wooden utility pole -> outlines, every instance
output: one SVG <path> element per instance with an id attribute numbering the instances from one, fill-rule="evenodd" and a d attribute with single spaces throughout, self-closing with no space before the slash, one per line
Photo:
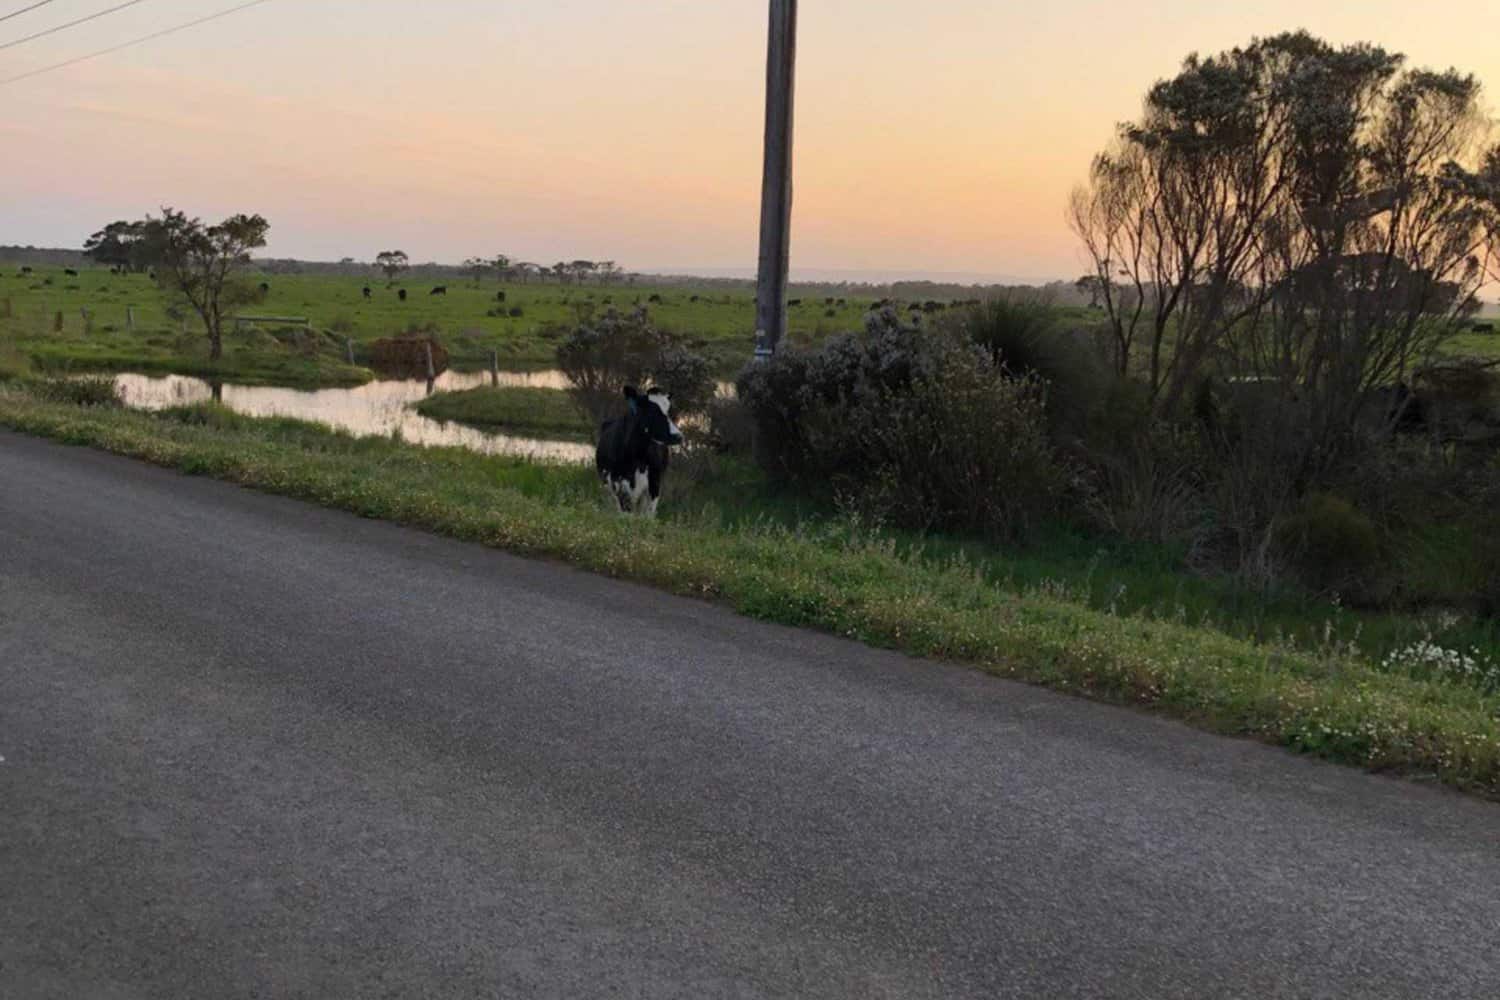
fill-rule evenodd
<path id="1" fill-rule="evenodd" d="M 793 121 L 796 45 L 797 0 L 770 0 L 770 22 L 767 71 L 767 96 L 757 304 L 757 328 L 755 357 L 762 361 L 775 353 L 786 329 L 792 195 Z"/>

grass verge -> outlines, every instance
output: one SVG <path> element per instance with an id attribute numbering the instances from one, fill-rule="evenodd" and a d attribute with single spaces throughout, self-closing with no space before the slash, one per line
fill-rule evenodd
<path id="1" fill-rule="evenodd" d="M 605 512 L 589 470 L 546 466 L 446 449 L 420 449 L 384 439 L 357 439 L 293 420 L 253 420 L 207 405 L 156 415 L 42 402 L 22 389 L 0 386 L 0 425 L 173 468 L 529 555 L 560 559 L 587 569 L 718 602 L 750 617 L 822 630 L 909 653 L 964 662 L 996 674 L 1119 703 L 1143 706 L 1215 732 L 1253 737 L 1338 762 L 1435 778 L 1471 792 L 1500 797 L 1500 694 L 1435 677 L 1407 676 L 1342 652 L 1312 653 L 1273 643 L 1254 644 L 1210 629 L 1108 613 L 1039 593 L 1007 590 L 963 557 L 937 562 L 905 556 L 891 538 L 766 520 L 728 526 L 708 512 L 661 523 L 624 518 Z"/>
<path id="2" fill-rule="evenodd" d="M 544 437 L 586 441 L 591 440 L 592 425 L 579 411 L 566 392 L 554 389 L 526 387 L 482 387 L 463 391 L 438 393 L 421 401 L 416 408 L 420 414 L 441 421 L 451 421 L 488 430 L 496 429 Z"/>

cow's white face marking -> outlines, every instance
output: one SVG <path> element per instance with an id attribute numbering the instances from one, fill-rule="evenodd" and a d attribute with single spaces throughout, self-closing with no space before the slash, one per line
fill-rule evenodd
<path id="1" fill-rule="evenodd" d="M 670 397 L 662 393 L 650 393 L 647 398 L 650 402 L 656 405 L 667 419 L 669 430 L 674 440 L 680 440 L 681 436 L 680 430 L 670 418 L 670 412 L 671 404 Z"/>

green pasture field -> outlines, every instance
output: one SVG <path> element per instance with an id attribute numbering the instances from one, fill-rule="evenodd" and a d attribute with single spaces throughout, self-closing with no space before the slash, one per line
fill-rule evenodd
<path id="1" fill-rule="evenodd" d="M 172 372 L 216 376 L 232 381 L 332 384 L 358 383 L 371 377 L 359 365 L 365 344 L 414 328 L 433 328 L 450 353 L 450 364 L 461 371 L 486 368 L 496 352 L 501 368 L 519 370 L 553 367 L 557 342 L 588 311 L 646 306 L 658 326 L 681 336 L 711 359 L 720 374 L 732 375 L 753 351 L 754 299 L 749 291 L 675 286 L 522 284 L 446 279 L 447 295 L 432 295 L 433 280 L 404 280 L 391 287 L 382 279 L 316 275 L 254 275 L 270 287 L 263 301 L 239 310 L 241 315 L 306 318 L 319 336 L 303 339 L 291 324 L 263 323 L 241 332 L 226 332 L 224 360 L 210 366 L 202 326 L 190 315 L 185 323 L 169 311 L 171 300 L 146 275 L 116 275 L 101 267 L 84 268 L 74 277 L 57 268 L 39 268 L 22 277 L 16 265 L 0 262 L 0 342 L 20 352 L 41 370 Z M 860 326 L 873 300 L 847 297 L 842 307 L 821 296 L 790 308 L 790 340 L 809 344 Z M 345 339 L 354 341 L 356 366 L 345 364 Z M 134 307 L 134 330 L 127 323 L 127 308 Z M 408 290 L 407 302 L 399 301 L 398 288 Z M 373 294 L 367 301 L 361 291 L 367 284 Z"/>

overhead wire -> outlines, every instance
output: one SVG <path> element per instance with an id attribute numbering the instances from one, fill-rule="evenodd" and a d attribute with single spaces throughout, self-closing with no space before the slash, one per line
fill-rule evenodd
<path id="1" fill-rule="evenodd" d="M 39 2 L 33 3 L 9 14 L 4 15 L 0 15 L 0 22 L 4 22 L 16 17 L 54 2 L 54 0 L 39 0 Z"/>
<path id="2" fill-rule="evenodd" d="M 65 30 L 102 18 L 108 15 L 142 3 L 148 0 L 128 0 L 126 2 L 96 13 L 4 43 L 0 43 L 0 50 L 8 49 L 38 39 L 59 33 Z"/>
<path id="3" fill-rule="evenodd" d="M 6 78 L 0 78 L 0 86 L 6 85 L 65 68 L 110 54 L 226 17 L 244 10 L 271 2 L 271 0 L 252 0 L 206 16 L 83 55 Z"/>

